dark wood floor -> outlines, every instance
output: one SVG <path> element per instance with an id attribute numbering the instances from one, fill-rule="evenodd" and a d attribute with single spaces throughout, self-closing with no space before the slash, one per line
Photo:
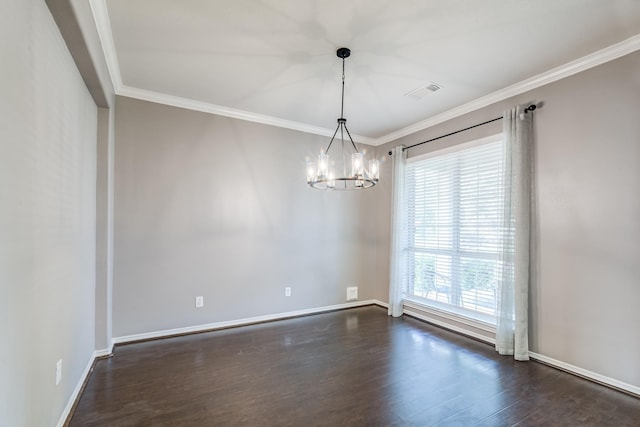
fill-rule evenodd
<path id="1" fill-rule="evenodd" d="M 398 319 L 389 318 L 383 309 L 372 306 L 226 330 L 126 345 L 116 347 L 113 358 L 98 361 L 71 421 L 72 426 L 473 426 L 541 425 L 560 426 L 640 426 L 640 400 L 535 362 L 514 362 L 511 357 L 498 357 L 492 347 L 405 316 Z"/>

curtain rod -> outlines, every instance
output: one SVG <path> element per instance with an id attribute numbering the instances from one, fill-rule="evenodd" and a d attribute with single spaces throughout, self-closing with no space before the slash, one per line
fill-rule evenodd
<path id="1" fill-rule="evenodd" d="M 503 117 L 499 117 L 474 125 L 440 136 L 424 141 L 405 147 L 403 147 L 403 152 L 411 148 L 424 144 L 456 134 L 490 123 L 503 119 Z M 524 109 L 524 113 L 528 113 L 529 111 L 533 111 L 537 108 L 536 104 L 532 104 Z M 388 154 L 392 156 L 392 151 L 389 151 Z"/>

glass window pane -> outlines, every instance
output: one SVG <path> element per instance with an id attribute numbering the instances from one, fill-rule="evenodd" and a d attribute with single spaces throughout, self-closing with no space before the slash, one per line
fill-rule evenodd
<path id="1" fill-rule="evenodd" d="M 437 304 L 439 308 L 451 307 L 452 311 L 474 312 L 493 317 L 496 309 L 496 292 L 500 258 L 502 202 L 501 192 L 502 174 L 502 142 L 493 142 L 411 163 L 407 166 L 408 238 L 410 255 L 408 260 L 409 294 Z"/>

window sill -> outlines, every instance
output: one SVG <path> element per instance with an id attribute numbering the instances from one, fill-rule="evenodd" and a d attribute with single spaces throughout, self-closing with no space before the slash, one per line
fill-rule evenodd
<path id="1" fill-rule="evenodd" d="M 403 303 L 403 305 L 408 308 L 421 311 L 427 314 L 430 314 L 449 320 L 480 330 L 490 333 L 495 335 L 496 331 L 495 325 L 477 318 L 475 318 L 458 313 L 442 309 L 423 300 L 415 297 L 405 296 Z"/>

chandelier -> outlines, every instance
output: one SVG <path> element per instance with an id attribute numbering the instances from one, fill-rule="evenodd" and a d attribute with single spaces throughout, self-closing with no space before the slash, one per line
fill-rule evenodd
<path id="1" fill-rule="evenodd" d="M 350 49 L 344 47 L 337 50 L 336 55 L 342 59 L 342 81 L 341 114 L 337 120 L 338 124 L 326 150 L 320 153 L 316 165 L 312 162 L 307 162 L 307 182 L 312 188 L 330 190 L 348 190 L 369 188 L 375 185 L 379 179 L 379 163 L 377 159 L 371 159 L 368 163 L 368 168 L 365 167 L 364 155 L 358 149 L 352 138 L 346 125 L 346 118 L 344 118 L 344 93 L 345 71 L 345 59 L 350 56 Z M 331 157 L 329 152 L 332 147 L 338 146 L 333 144 L 339 131 L 340 133 L 340 151 L 337 156 Z M 347 153 L 351 152 L 349 163 Z M 348 139 L 345 145 L 345 133 Z"/>

